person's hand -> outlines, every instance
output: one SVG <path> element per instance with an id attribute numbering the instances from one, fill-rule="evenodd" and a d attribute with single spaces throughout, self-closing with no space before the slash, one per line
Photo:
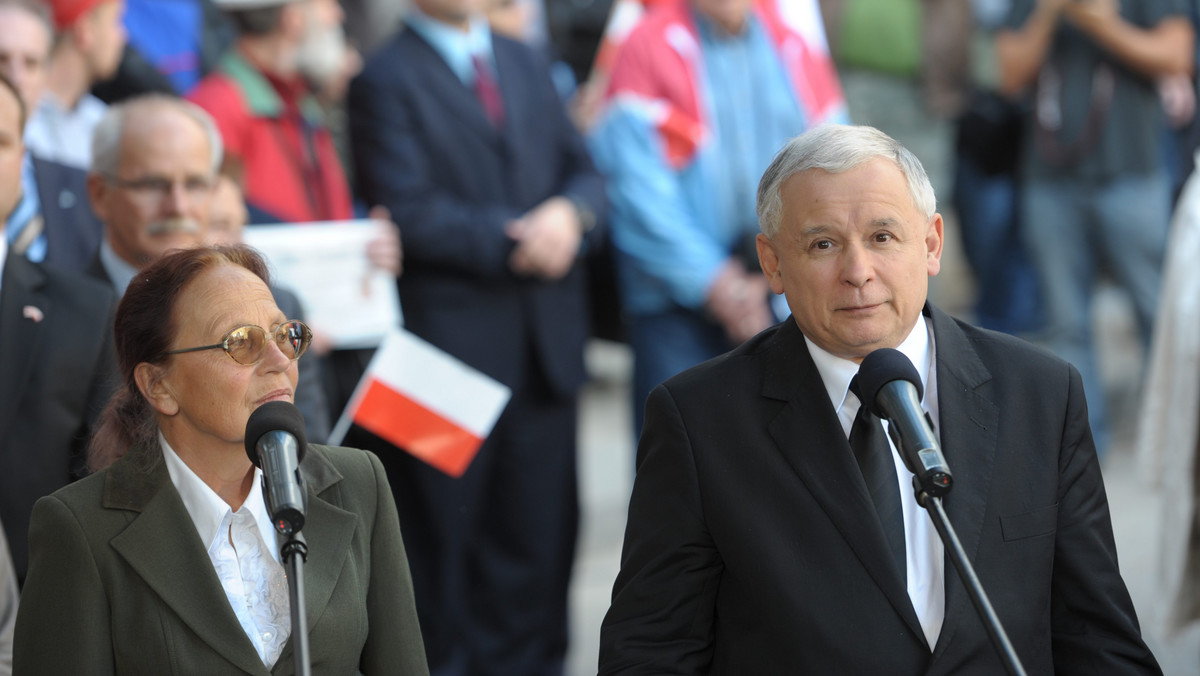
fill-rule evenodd
<path id="1" fill-rule="evenodd" d="M 1181 74 L 1161 78 L 1157 81 L 1159 98 L 1171 128 L 1179 129 L 1190 123 L 1195 114 L 1197 105 L 1196 92 L 1189 77 Z"/>
<path id="2" fill-rule="evenodd" d="M 1085 33 L 1094 34 L 1109 27 L 1114 23 L 1121 20 L 1118 0 L 1066 0 L 1062 7 L 1062 15 L 1069 21 Z"/>
<path id="3" fill-rule="evenodd" d="M 608 78 L 606 74 L 596 74 L 586 81 L 579 85 L 567 104 L 567 111 L 576 128 L 581 134 L 585 134 L 592 130 L 599 118 L 608 84 Z"/>
<path id="4" fill-rule="evenodd" d="M 369 211 L 369 218 L 380 223 L 378 234 L 368 242 L 366 251 L 369 262 L 374 267 L 385 271 L 391 275 L 397 277 L 401 275 L 403 254 L 399 228 L 391 219 L 390 213 L 386 207 L 376 206 Z"/>
<path id="5" fill-rule="evenodd" d="M 521 276 L 538 277 L 548 280 L 559 280 L 570 271 L 578 253 L 582 237 L 582 232 L 577 211 L 569 199 L 562 197 L 553 197 L 542 203 L 521 217 L 505 224 L 505 233 L 517 243 L 509 258 L 509 265 L 513 272 Z"/>
<path id="6" fill-rule="evenodd" d="M 1085 2 L 1088 0 L 1037 0 L 1036 10 L 1046 11 L 1056 14 L 1061 13 L 1062 9 L 1070 3 Z"/>
<path id="7" fill-rule="evenodd" d="M 711 316 L 722 326 L 733 344 L 740 344 L 773 324 L 774 320 L 769 304 L 768 283 L 761 274 L 748 274 L 740 262 L 731 259 L 722 268 L 710 286 L 706 300 L 706 307 Z"/>

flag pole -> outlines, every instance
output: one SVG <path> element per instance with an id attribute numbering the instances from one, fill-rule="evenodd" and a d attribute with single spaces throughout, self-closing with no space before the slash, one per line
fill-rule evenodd
<path id="1" fill-rule="evenodd" d="M 377 347 L 375 352 L 368 363 L 347 404 L 330 433 L 328 439 L 328 445 L 337 446 L 341 445 L 353 422 L 353 417 L 359 406 L 369 379 L 367 375 L 371 373 L 371 368 L 381 353 L 385 343 L 390 340 L 395 331 L 386 335 Z"/>

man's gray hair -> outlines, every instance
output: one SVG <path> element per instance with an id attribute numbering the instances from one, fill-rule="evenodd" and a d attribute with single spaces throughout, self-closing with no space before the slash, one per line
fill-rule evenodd
<path id="1" fill-rule="evenodd" d="M 913 205 L 928 219 L 933 217 L 936 209 L 936 200 L 933 188 L 919 160 L 898 142 L 874 127 L 825 124 L 814 128 L 790 140 L 777 154 L 760 181 L 757 196 L 757 214 L 762 232 L 769 237 L 774 237 L 780 229 L 783 208 L 781 190 L 784 183 L 793 175 L 812 169 L 820 169 L 830 173 L 843 173 L 879 158 L 891 160 L 904 175 Z"/>
<path id="2" fill-rule="evenodd" d="M 24 11 L 36 19 L 45 27 L 52 44 L 56 33 L 54 22 L 49 5 L 45 2 L 40 0 L 0 0 L 0 9 L 7 8 L 13 8 Z"/>
<path id="3" fill-rule="evenodd" d="M 93 130 L 91 172 L 112 178 L 117 175 L 121 142 L 126 130 L 126 119 L 133 113 L 145 110 L 173 110 L 195 121 L 203 130 L 208 139 L 211 151 L 211 170 L 213 177 L 219 172 L 223 158 L 223 145 L 221 136 L 212 117 L 199 106 L 175 96 L 156 93 L 151 93 L 130 98 L 109 107 Z"/>

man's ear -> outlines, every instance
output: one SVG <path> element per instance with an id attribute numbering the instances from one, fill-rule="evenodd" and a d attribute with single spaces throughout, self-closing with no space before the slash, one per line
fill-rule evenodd
<path id="1" fill-rule="evenodd" d="M 944 240 L 944 226 L 943 219 L 940 213 L 935 213 L 928 223 L 925 240 L 927 251 L 927 275 L 936 276 L 940 270 L 940 258 L 943 250 Z"/>
<path id="2" fill-rule="evenodd" d="M 179 405 L 165 378 L 165 368 L 145 362 L 142 362 L 135 367 L 135 380 L 142 395 L 150 404 L 153 409 L 163 415 L 175 415 L 179 409 Z"/>
<path id="3" fill-rule="evenodd" d="M 94 42 L 94 37 L 95 33 L 91 25 L 95 18 L 94 8 L 76 19 L 66 30 L 66 34 L 61 38 L 72 40 L 78 50 L 84 54 L 89 54 Z"/>
<path id="4" fill-rule="evenodd" d="M 108 192 L 112 188 L 104 177 L 97 173 L 93 172 L 88 172 L 86 179 L 86 188 L 90 204 L 93 214 L 103 223 L 109 223 L 106 199 Z"/>
<path id="5" fill-rule="evenodd" d="M 761 269 L 768 282 L 773 293 L 781 295 L 784 291 L 778 256 L 771 241 L 765 234 L 759 233 L 756 237 L 755 242 Z"/>

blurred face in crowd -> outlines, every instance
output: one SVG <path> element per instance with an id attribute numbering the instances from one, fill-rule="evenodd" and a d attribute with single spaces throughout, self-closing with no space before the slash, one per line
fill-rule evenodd
<path id="1" fill-rule="evenodd" d="M 172 249 L 199 246 L 205 237 L 213 182 L 212 149 L 207 136 L 199 123 L 179 110 L 169 106 L 151 106 L 129 110 L 118 149 L 117 169 L 114 176 L 89 175 L 88 184 L 93 210 L 106 226 L 106 233 L 113 249 L 122 259 L 136 267 L 142 267 Z"/>
<path id="2" fill-rule="evenodd" d="M 469 27 L 470 18 L 486 10 L 490 0 L 413 0 L 419 9 L 431 18 L 465 30 Z"/>
<path id="3" fill-rule="evenodd" d="M 0 232 L 2 232 L 5 221 L 15 208 L 21 196 L 21 170 L 24 151 L 20 104 L 12 90 L 0 84 Z"/>
<path id="4" fill-rule="evenodd" d="M 45 66 L 50 52 L 52 36 L 48 27 L 42 20 L 25 10 L 14 6 L 0 7 L 0 71 L 16 85 L 28 109 L 32 110 L 41 95 L 45 80 Z"/>
<path id="5" fill-rule="evenodd" d="M 311 0 L 303 5 L 305 26 L 304 33 L 297 54 L 297 67 L 300 73 L 316 84 L 323 84 L 336 77 L 343 71 L 347 55 L 347 47 L 342 25 L 343 15 L 340 5 L 334 0 Z"/>
<path id="6" fill-rule="evenodd" d="M 248 212 L 242 192 L 234 181 L 226 176 L 219 176 L 213 190 L 210 207 L 207 243 L 213 245 L 232 245 L 241 243 L 243 239 L 242 235 L 248 219 Z"/>
<path id="7" fill-rule="evenodd" d="M 270 400 L 292 401 L 297 381 L 297 364 L 285 355 L 273 339 L 268 338 L 265 350 L 257 363 L 243 364 L 236 362 L 221 348 L 170 355 L 165 365 L 140 364 L 139 385 L 157 412 L 162 431 L 174 448 L 182 454 L 220 447 L 242 448 L 246 424 L 251 412 Z M 178 296 L 171 318 L 177 329 L 170 346 L 172 351 L 221 343 L 230 330 L 247 324 L 263 327 L 269 337 L 287 319 L 276 305 L 266 284 L 252 272 L 237 265 L 221 264 L 204 271 L 187 285 Z"/>
<path id="8" fill-rule="evenodd" d="M 489 4 L 487 11 L 487 18 L 492 29 L 497 33 L 516 40 L 521 40 L 525 39 L 528 27 L 533 15 L 529 0 L 492 0 Z"/>
<path id="9" fill-rule="evenodd" d="M 122 20 L 124 9 L 124 0 L 109 0 L 98 5 L 80 18 L 77 33 L 82 42 L 81 46 L 92 69 L 92 76 L 99 81 L 106 80 L 113 76 L 119 66 L 126 40 L 126 33 Z"/>
<path id="10" fill-rule="evenodd" d="M 799 327 L 807 337 L 829 353 L 857 362 L 878 347 L 897 348 L 914 326 L 926 300 L 929 277 L 939 273 L 944 230 L 940 214 L 927 219 L 914 205 L 904 175 L 894 162 L 879 157 L 841 174 L 812 169 L 793 175 L 783 183 L 780 194 L 783 206 L 779 232 L 773 237 L 757 236 L 759 258 L 773 293 L 784 293 Z"/>
<path id="11" fill-rule="evenodd" d="M 695 9 L 703 15 L 715 22 L 728 32 L 734 34 L 741 33 L 753 5 L 754 0 L 692 0 Z"/>

